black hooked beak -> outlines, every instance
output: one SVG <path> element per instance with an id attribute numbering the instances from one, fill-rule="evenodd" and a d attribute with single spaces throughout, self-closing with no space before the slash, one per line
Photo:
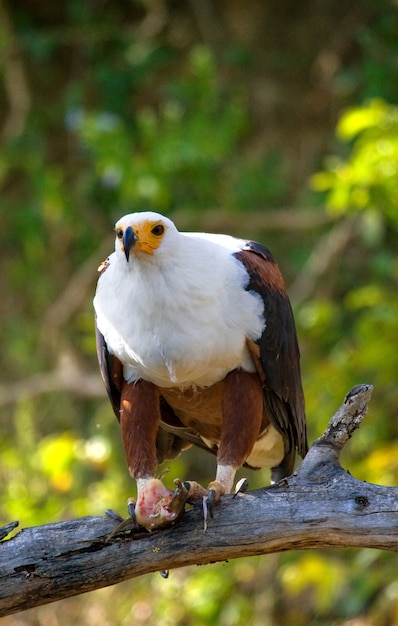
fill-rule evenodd
<path id="1" fill-rule="evenodd" d="M 137 240 L 137 237 L 134 232 L 133 228 L 129 225 L 124 232 L 123 237 L 123 243 L 124 251 L 126 258 L 127 261 L 129 261 L 130 250 L 132 249 L 135 244 Z"/>

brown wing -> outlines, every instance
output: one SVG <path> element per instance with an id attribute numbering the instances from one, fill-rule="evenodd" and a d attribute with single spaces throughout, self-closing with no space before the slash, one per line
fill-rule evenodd
<path id="1" fill-rule="evenodd" d="M 250 278 L 246 290 L 258 293 L 264 302 L 264 314 L 266 325 L 262 335 L 256 343 L 248 342 L 248 346 L 254 359 L 263 387 L 265 410 L 271 422 L 285 437 L 290 445 L 284 461 L 285 468 L 292 469 L 295 448 L 303 458 L 308 448 L 306 432 L 305 409 L 300 370 L 300 356 L 293 314 L 281 273 L 270 251 L 259 243 L 248 242 L 241 252 L 235 253 L 235 257 L 245 266 Z"/>
<path id="2" fill-rule="evenodd" d="M 120 421 L 120 411 L 121 389 L 124 381 L 123 376 L 123 366 L 119 359 L 109 353 L 104 337 L 98 328 L 97 324 L 95 324 L 97 353 L 100 370 L 103 381 L 115 414 L 118 420 Z"/>

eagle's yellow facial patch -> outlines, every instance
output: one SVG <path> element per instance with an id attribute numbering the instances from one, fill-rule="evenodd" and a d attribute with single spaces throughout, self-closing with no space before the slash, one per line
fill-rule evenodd
<path id="1" fill-rule="evenodd" d="M 134 250 L 148 254 L 152 256 L 154 251 L 158 248 L 166 232 L 166 226 L 160 221 L 145 221 L 138 224 L 131 224 L 131 228 L 132 228 L 136 237 L 136 242 L 134 245 Z M 116 225 L 115 231 L 117 236 L 121 243 L 123 252 L 124 250 L 123 241 L 124 229 L 122 226 Z"/>

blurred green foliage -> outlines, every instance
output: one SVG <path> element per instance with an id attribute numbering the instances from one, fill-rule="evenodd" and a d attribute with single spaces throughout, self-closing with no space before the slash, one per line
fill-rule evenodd
<path id="1" fill-rule="evenodd" d="M 238 34 L 219 46 L 214 32 L 204 45 L 187 7 L 166 1 L 166 13 L 146 2 L 116 2 L 103 4 L 70 0 L 64 4 L 36 7 L 24 1 L 0 10 L 3 91 L 0 99 L 8 116 L 0 152 L 1 345 L 0 424 L 0 520 L 19 519 L 23 526 L 122 508 L 135 488 L 126 471 L 118 425 L 107 402 L 96 366 L 92 305 L 97 266 L 113 247 L 112 223 L 125 212 L 152 208 L 168 214 L 186 229 L 213 228 L 261 240 L 273 250 L 290 286 L 300 341 L 310 440 L 319 435 L 351 386 L 362 381 L 376 386 L 367 419 L 343 452 L 343 463 L 357 478 L 389 485 L 398 485 L 398 393 L 397 389 L 398 273 L 398 164 L 397 11 L 393 1 L 357 0 L 349 13 L 344 3 L 322 8 L 318 21 L 347 41 L 330 84 L 324 111 L 334 107 L 340 112 L 334 140 L 326 123 L 322 148 L 313 149 L 311 129 L 293 117 L 300 108 L 310 117 L 325 90 L 324 76 L 319 89 L 309 87 L 318 68 L 336 63 L 337 50 L 311 38 L 317 7 L 313 2 L 299 12 L 264 3 L 262 19 L 254 12 L 227 13 L 222 26 L 227 34 L 230 19 Z M 171 572 L 169 580 L 153 575 L 3 620 L 6 626 L 61 624 L 166 624 L 278 626 L 284 624 L 384 626 L 398 622 L 398 585 L 394 555 L 368 550 L 335 550 L 275 555 Z M 169 484 L 175 476 L 210 480 L 215 461 L 192 449 L 170 464 Z M 279 26 L 277 43 L 269 26 L 267 39 L 254 33 L 262 22 Z M 251 487 L 267 484 L 268 474 L 250 474 Z M 297 98 L 297 83 L 310 91 Z M 310 151 L 318 151 L 315 161 L 305 160 Z M 285 138 L 273 143 L 274 134 Z"/>
<path id="2" fill-rule="evenodd" d="M 381 444 L 397 436 L 394 420 L 398 407 L 398 392 L 394 372 L 398 371 L 396 340 L 398 305 L 397 291 L 398 279 L 397 243 L 398 239 L 398 206 L 397 201 L 398 171 L 397 166 L 398 144 L 398 108 L 380 100 L 347 110 L 337 124 L 337 136 L 346 146 L 345 155 L 329 157 L 325 162 L 326 168 L 312 177 L 311 183 L 314 190 L 323 194 L 326 206 L 330 212 L 348 223 L 355 219 L 355 237 L 344 260 L 344 270 L 350 269 L 350 274 L 344 277 L 348 282 L 338 301 L 309 302 L 309 316 L 304 305 L 304 323 L 311 334 L 315 332 L 319 342 L 325 341 L 325 328 L 332 323 L 338 329 L 329 353 L 329 360 L 339 369 L 344 381 L 353 381 L 359 375 L 375 384 L 375 393 L 382 415 L 378 429 L 377 441 Z M 353 447 L 361 450 L 361 454 L 369 454 L 374 445 L 375 432 L 370 429 L 368 442 L 365 434 L 353 442 Z M 368 479 L 378 471 L 370 459 Z"/>
<path id="3" fill-rule="evenodd" d="M 219 84 L 213 58 L 207 47 L 199 46 L 192 50 L 187 61 L 188 78 L 167 82 L 164 88 L 164 97 L 156 109 L 149 106 L 143 107 L 135 112 L 133 125 L 121 116 L 102 112 L 73 111 L 69 116 L 69 126 L 77 133 L 83 149 L 91 159 L 96 173 L 95 185 L 107 190 L 113 207 L 147 206 L 159 211 L 167 212 L 181 205 L 187 210 L 197 210 L 205 206 L 230 206 L 237 172 L 236 148 L 248 123 L 242 95 L 238 90 L 224 90 Z"/>
<path id="4" fill-rule="evenodd" d="M 368 225 L 367 234 L 370 243 L 380 241 L 386 226 L 385 220 L 391 220 L 393 227 L 398 225 L 398 200 L 396 190 L 398 171 L 398 107 L 390 105 L 381 100 L 373 100 L 365 106 L 356 107 L 346 112 L 339 121 L 337 128 L 337 138 L 351 146 L 348 158 L 335 157 L 328 160 L 326 170 L 313 176 L 312 181 L 314 189 L 327 192 L 327 207 L 335 214 L 363 211 Z"/>

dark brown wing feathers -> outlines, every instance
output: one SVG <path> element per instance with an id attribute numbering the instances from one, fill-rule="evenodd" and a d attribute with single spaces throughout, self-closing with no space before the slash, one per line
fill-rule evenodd
<path id="1" fill-rule="evenodd" d="M 258 293 L 264 302 L 264 314 L 266 326 L 260 339 L 254 344 L 247 346 L 256 362 L 257 370 L 263 383 L 265 409 L 269 418 L 276 428 L 287 437 L 293 448 L 297 448 L 300 455 L 305 456 L 307 449 L 304 397 L 302 388 L 300 370 L 300 356 L 292 310 L 281 273 L 270 251 L 259 243 L 248 242 L 242 251 L 235 253 L 235 257 L 245 266 L 250 278 L 246 290 Z"/>
<path id="2" fill-rule="evenodd" d="M 101 375 L 115 414 L 118 420 L 120 421 L 120 413 L 121 391 L 122 385 L 124 381 L 123 376 L 123 367 L 121 362 L 114 356 L 109 353 L 104 337 L 95 323 L 97 354 Z"/>

